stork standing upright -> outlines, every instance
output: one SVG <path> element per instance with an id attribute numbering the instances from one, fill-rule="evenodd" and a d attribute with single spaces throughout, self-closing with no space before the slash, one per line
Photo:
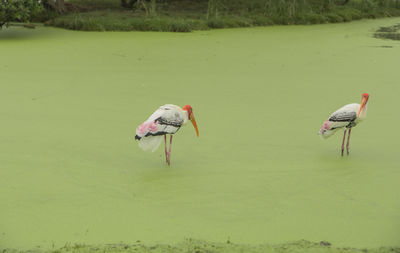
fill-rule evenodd
<path id="1" fill-rule="evenodd" d="M 319 132 L 319 133 L 324 139 L 329 137 L 334 134 L 338 130 L 344 128 L 344 134 L 341 149 L 341 154 L 343 157 L 345 140 L 347 129 L 348 129 L 347 145 L 346 146 L 347 155 L 349 155 L 349 143 L 351 131 L 354 126 L 355 126 L 366 117 L 367 108 L 367 104 L 369 97 L 369 93 L 363 93 L 362 98 L 361 105 L 356 103 L 346 105 L 334 112 L 323 124 Z"/>
<path id="2" fill-rule="evenodd" d="M 186 105 L 181 108 L 179 106 L 171 104 L 167 104 L 162 106 L 157 110 L 143 123 L 136 129 L 136 134 L 135 139 L 139 141 L 139 145 L 145 152 L 150 150 L 153 152 L 158 148 L 161 143 L 163 138 L 165 142 L 165 155 L 167 164 L 170 165 L 171 152 L 172 140 L 173 135 L 179 130 L 181 126 L 185 124 L 190 120 L 194 126 L 197 136 L 199 136 L 199 133 L 196 121 L 194 116 L 192 107 L 190 105 Z M 170 134 L 170 138 L 169 151 L 167 151 L 167 134 Z"/>

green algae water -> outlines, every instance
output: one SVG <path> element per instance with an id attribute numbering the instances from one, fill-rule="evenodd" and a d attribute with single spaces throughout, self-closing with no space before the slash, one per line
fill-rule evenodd
<path id="1" fill-rule="evenodd" d="M 383 246 L 400 246 L 399 142 L 398 111 L 400 42 L 373 38 L 375 29 L 400 23 L 400 17 L 339 24 L 304 26 L 278 26 L 259 28 L 203 31 L 188 33 L 114 32 L 110 33 L 80 32 L 41 27 L 35 30 L 12 28 L 0 31 L 0 248 L 26 249 L 59 247 L 68 244 L 148 243 L 174 244 L 189 238 L 219 242 L 229 241 L 246 244 L 280 244 L 290 241 L 328 241 L 338 247 L 377 248 Z M 172 148 L 171 167 L 166 165 L 162 147 L 154 153 L 144 153 L 134 140 L 135 129 L 158 107 L 167 103 L 193 106 L 201 137 L 196 137 L 192 126 L 183 127 L 175 136 Z M 341 133 L 322 142 L 317 133 L 322 123 L 334 111 L 347 103 L 360 102 L 363 91 L 370 94 L 367 119 L 351 131 L 350 157 L 340 157 Z"/>

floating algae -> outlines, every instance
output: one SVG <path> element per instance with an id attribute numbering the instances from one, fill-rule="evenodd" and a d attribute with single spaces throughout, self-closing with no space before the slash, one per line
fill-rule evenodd
<path id="1" fill-rule="evenodd" d="M 391 49 L 379 48 L 383 41 L 372 37 L 370 31 L 400 23 L 400 18 L 310 26 L 281 26 L 203 31 L 188 33 L 118 32 L 80 32 L 38 26 L 35 30 L 14 27 L 0 32 L 0 247 L 27 250 L 39 246 L 43 249 L 59 249 L 67 242 L 81 245 L 104 245 L 108 243 L 142 241 L 154 246 L 158 243 L 173 246 L 184 238 L 196 238 L 212 242 L 230 241 L 252 245 L 267 243 L 271 245 L 303 239 L 337 247 L 376 248 L 383 246 L 400 246 L 399 152 L 398 147 L 400 118 L 398 114 L 398 67 L 400 48 L 397 41 L 384 41 Z M 133 140 L 136 127 L 159 106 L 168 103 L 194 106 L 201 134 L 197 139 L 191 128 L 182 128 L 174 141 L 174 165 L 168 168 L 162 158 L 163 149 L 150 153 L 142 152 Z M 359 100 L 363 91 L 371 94 L 367 119 L 352 132 L 352 154 L 348 157 L 340 158 L 340 134 L 323 143 L 317 135 L 320 125 L 336 107 Z M 389 121 L 392 127 L 384 129 Z"/>

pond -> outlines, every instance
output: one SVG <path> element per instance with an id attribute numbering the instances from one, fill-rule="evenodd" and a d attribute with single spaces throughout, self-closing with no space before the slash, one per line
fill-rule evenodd
<path id="1" fill-rule="evenodd" d="M 0 113 L 1 117 L 0 136 L 0 246 L 20 249 L 60 247 L 68 243 L 102 244 L 123 242 L 176 243 L 188 238 L 220 242 L 229 240 L 238 244 L 281 243 L 303 239 L 317 242 L 325 240 L 339 247 L 363 247 L 400 246 L 400 181 L 398 114 L 400 41 L 374 39 L 373 34 L 379 27 L 400 24 L 400 17 L 347 23 L 305 26 L 276 26 L 256 28 L 213 30 L 188 33 L 114 32 L 80 32 L 44 27 L 31 30 L 15 27 L 0 31 Z M 166 165 L 162 147 L 154 153 L 144 153 L 134 140 L 135 129 L 158 107 L 168 103 L 193 106 L 201 137 L 196 137 L 192 126 L 183 127 L 174 138 L 170 168 Z M 368 118 L 352 130 L 350 156 L 340 157 L 341 133 L 324 141 L 316 135 L 323 122 L 334 111 L 347 103 L 360 103 L 363 91 L 370 94 Z"/>

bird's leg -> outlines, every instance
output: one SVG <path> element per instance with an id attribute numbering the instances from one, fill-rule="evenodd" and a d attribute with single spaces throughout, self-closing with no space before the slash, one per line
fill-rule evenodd
<path id="1" fill-rule="evenodd" d="M 351 131 L 352 128 L 349 128 L 347 140 L 346 151 L 347 149 L 347 155 L 349 155 L 349 143 Z"/>
<path id="2" fill-rule="evenodd" d="M 170 165 L 171 151 L 172 143 L 172 139 L 173 135 L 171 133 L 170 138 L 170 142 L 168 156 L 168 165 Z"/>
<path id="3" fill-rule="evenodd" d="M 167 137 L 165 133 L 164 137 L 165 145 L 165 153 L 166 161 L 168 164 L 168 159 L 167 144 Z"/>
<path id="4" fill-rule="evenodd" d="M 341 149 L 341 154 L 343 157 L 344 150 L 344 146 L 346 134 L 347 128 L 346 130 L 345 128 L 344 133 Z"/>

